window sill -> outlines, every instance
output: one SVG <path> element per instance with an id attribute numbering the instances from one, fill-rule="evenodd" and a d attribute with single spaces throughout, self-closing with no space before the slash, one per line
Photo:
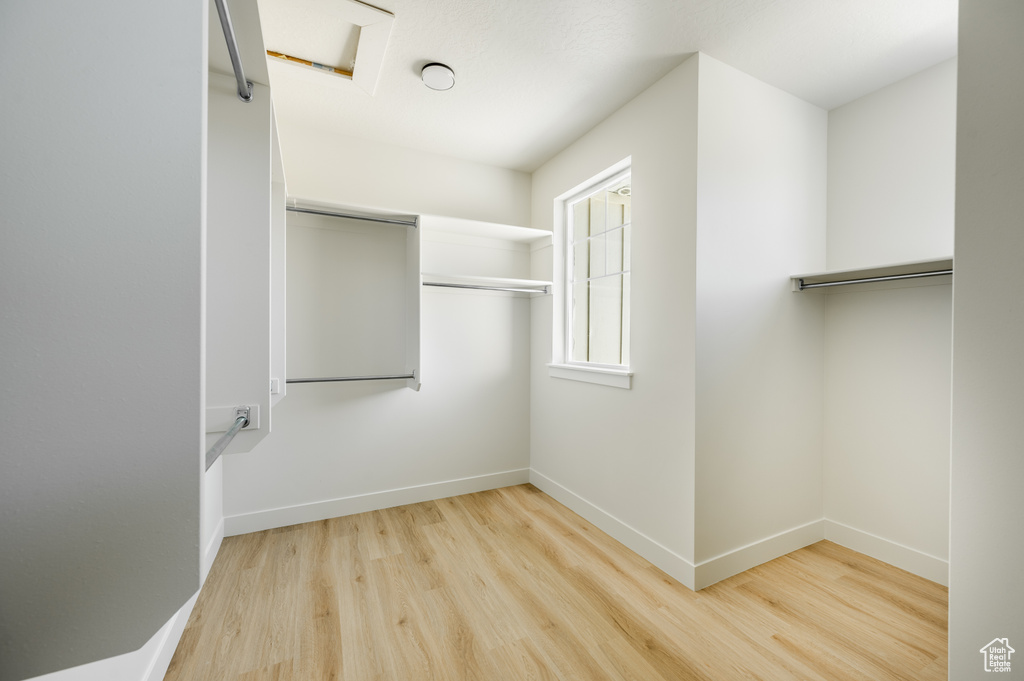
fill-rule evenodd
<path id="1" fill-rule="evenodd" d="M 547 364 L 550 377 L 584 382 L 626 389 L 631 389 L 631 380 L 633 373 L 627 369 L 617 369 L 580 365 L 560 364 Z"/>

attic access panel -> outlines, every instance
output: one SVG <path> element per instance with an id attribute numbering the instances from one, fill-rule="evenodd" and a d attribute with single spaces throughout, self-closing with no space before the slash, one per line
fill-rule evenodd
<path id="1" fill-rule="evenodd" d="M 294 74 L 297 69 L 305 70 L 313 78 L 339 78 L 349 80 L 371 96 L 375 92 L 394 18 L 391 13 L 356 0 L 260 0 L 259 5 L 265 45 L 268 53 L 268 68 L 273 72 Z"/>

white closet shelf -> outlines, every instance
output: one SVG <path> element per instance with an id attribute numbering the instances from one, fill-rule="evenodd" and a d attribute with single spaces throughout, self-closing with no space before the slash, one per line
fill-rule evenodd
<path id="1" fill-rule="evenodd" d="M 412 214 L 395 213 L 391 211 L 384 211 L 355 206 L 331 203 L 318 200 L 292 196 L 288 196 L 286 202 L 286 211 L 293 212 L 305 212 L 340 218 L 346 218 L 384 223 L 392 222 L 397 225 L 416 227 L 417 216 Z"/>
<path id="2" fill-rule="evenodd" d="M 423 215 L 420 219 L 426 233 L 456 234 L 471 237 L 490 239 L 533 245 L 539 242 L 550 241 L 552 235 L 549 231 L 526 227 L 457 218 L 429 215 Z"/>
<path id="3" fill-rule="evenodd" d="M 791 276 L 792 290 L 813 293 L 827 293 L 855 290 L 869 290 L 915 286 L 946 284 L 952 282 L 953 257 L 940 258 L 861 268 L 795 275 Z"/>
<path id="4" fill-rule="evenodd" d="M 422 273 L 422 281 L 425 286 L 450 286 L 455 288 L 504 289 L 516 289 L 513 293 L 525 295 L 544 295 L 551 292 L 552 282 L 539 280 L 495 277 L 490 277 L 429 273 Z"/>

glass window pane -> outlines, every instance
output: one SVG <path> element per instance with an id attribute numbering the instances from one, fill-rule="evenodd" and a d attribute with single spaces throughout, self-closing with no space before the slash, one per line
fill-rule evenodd
<path id="1" fill-rule="evenodd" d="M 630 285 L 631 275 L 627 273 L 622 276 L 622 299 L 621 354 L 620 363 L 624 365 L 629 365 L 630 361 Z"/>
<path id="2" fill-rule="evenodd" d="M 590 206 L 589 235 L 593 236 L 601 233 L 605 230 L 607 214 L 606 213 L 607 201 L 603 192 L 591 197 L 589 202 Z"/>
<path id="3" fill-rule="evenodd" d="M 606 240 L 605 235 L 590 238 L 589 267 L 589 274 L 590 278 L 603 276 L 608 273 Z"/>
<path id="4" fill-rule="evenodd" d="M 572 320 L 570 332 L 569 347 L 569 355 L 572 361 L 583 362 L 589 361 L 589 347 L 588 343 L 589 335 L 589 283 L 585 281 L 573 285 L 570 303 Z"/>
<path id="5" fill-rule="evenodd" d="M 615 275 L 591 281 L 589 317 L 590 321 L 589 338 L 589 354 L 588 361 L 603 364 L 621 364 L 623 295 L 623 275 Z"/>
<path id="6" fill-rule="evenodd" d="M 606 273 L 620 272 L 624 270 L 623 258 L 624 254 L 623 247 L 623 228 L 619 228 L 606 233 L 602 238 L 605 242 L 605 251 Z"/>
<path id="7" fill-rule="evenodd" d="M 629 308 L 631 252 L 631 192 L 630 179 L 628 174 L 612 185 L 593 191 L 569 205 L 567 219 L 571 240 L 567 247 L 568 315 L 566 353 L 568 361 L 613 365 L 629 365 Z"/>
<path id="8" fill-rule="evenodd" d="M 610 229 L 621 225 L 629 220 L 626 216 L 629 197 L 620 195 L 615 191 L 608 191 L 606 194 L 606 220 L 605 218 L 606 229 Z"/>
<path id="9" fill-rule="evenodd" d="M 623 229 L 623 271 L 627 272 L 631 269 L 630 262 L 630 257 L 632 250 L 630 247 L 630 232 L 633 228 L 633 225 L 627 224 Z"/>
<path id="10" fill-rule="evenodd" d="M 571 206 L 571 212 L 572 240 L 577 241 L 584 239 L 590 234 L 590 201 L 585 199 L 576 203 Z"/>
<path id="11" fill-rule="evenodd" d="M 573 245 L 572 281 L 584 281 L 591 276 L 590 249 L 590 240 L 585 239 Z"/>

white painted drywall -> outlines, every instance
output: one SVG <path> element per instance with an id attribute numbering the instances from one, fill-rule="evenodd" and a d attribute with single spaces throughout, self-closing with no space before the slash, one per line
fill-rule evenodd
<path id="1" fill-rule="evenodd" d="M 199 544 L 201 552 L 200 557 L 200 571 L 201 581 L 204 582 L 212 566 L 224 537 L 223 486 L 223 463 L 219 458 L 203 475 L 201 481 L 200 506 L 200 527 Z"/>
<path id="2" fill-rule="evenodd" d="M 243 455 L 268 434 L 271 426 L 270 377 L 271 369 L 271 249 L 272 103 L 269 88 L 256 82 L 251 103 L 239 100 L 234 76 L 209 73 L 208 128 L 206 311 L 206 400 L 207 410 L 205 447 L 210 448 L 233 421 L 233 407 L 244 404 L 259 410 L 252 427 L 239 432 L 221 456 Z M 205 580 L 224 535 L 222 463 L 218 461 L 202 475 L 200 517 L 201 576 Z M 283 196 L 278 196 L 278 210 L 283 210 Z"/>
<path id="3" fill-rule="evenodd" d="M 403 374 L 412 367 L 406 367 L 406 347 L 409 322 L 406 306 L 406 244 L 411 229 L 405 226 L 290 212 L 288 221 L 289 285 L 289 339 L 291 378 L 390 375 Z M 293 385 L 292 390 L 301 390 L 303 386 Z"/>
<path id="4" fill-rule="evenodd" d="M 953 377 L 949 635 L 950 679 L 965 680 L 990 678 L 983 670 L 981 648 L 995 637 L 1007 638 L 1014 649 L 1024 651 L 1024 582 L 1020 577 L 1024 554 L 1019 531 L 1024 521 L 1024 457 L 1021 452 L 1024 441 L 1024 272 L 1019 261 L 1024 249 L 1024 139 L 1020 127 L 1024 116 L 1024 40 L 1024 5 L 1014 0 L 960 0 L 956 199 L 956 269 L 953 300 Z M 1012 657 L 1013 670 L 1020 675 L 1020 651 Z"/>
<path id="5" fill-rule="evenodd" d="M 942 583 L 947 583 L 949 512 L 949 430 L 952 312 L 950 284 L 842 293 L 827 296 L 825 355 L 824 517 L 830 522 L 842 525 L 831 539 Z"/>
<path id="6" fill-rule="evenodd" d="M 562 292 L 560 248 L 539 250 L 535 261 L 549 256 L 549 263 L 537 263 L 534 278 L 555 277 L 555 295 L 534 299 L 532 317 L 531 398 L 531 480 L 684 582 L 692 584 L 694 477 L 694 339 L 696 215 L 697 93 L 698 59 L 690 59 L 533 173 L 532 227 L 553 230 L 555 200 L 631 155 L 633 196 L 631 361 L 635 375 L 631 391 L 550 377 L 546 365 L 552 361 L 554 304 Z"/>
<path id="7" fill-rule="evenodd" d="M 228 457 L 225 461 L 225 509 L 228 533 L 261 528 L 240 517 L 307 506 L 303 521 L 343 514 L 331 512 L 342 500 L 524 469 L 528 463 L 528 300 L 505 294 L 426 289 L 422 301 L 422 366 L 426 377 L 419 393 L 398 382 L 380 382 L 291 385 L 288 397 L 275 408 L 275 432 L 245 457 Z M 275 526 L 273 517 L 262 526 Z"/>
<path id="8" fill-rule="evenodd" d="M 421 254 L 429 269 L 423 268 L 424 274 L 456 274 L 473 277 L 501 277 L 517 279 L 529 279 L 531 275 L 530 245 L 526 243 L 443 231 L 445 219 L 425 217 L 426 224 L 421 234 Z"/>
<path id="9" fill-rule="evenodd" d="M 698 105 L 696 314 L 696 482 L 695 557 L 698 567 L 698 588 L 731 574 L 705 562 L 821 519 L 821 479 L 823 336 L 822 297 L 792 293 L 789 275 L 824 268 L 827 112 L 704 55 L 700 55 Z M 801 533 L 791 550 L 806 542 Z"/>
<path id="10" fill-rule="evenodd" d="M 270 287 L 271 337 L 270 341 L 271 359 L 270 375 L 272 380 L 276 380 L 278 391 L 271 393 L 271 405 L 275 404 L 287 395 L 287 331 L 286 327 L 287 313 L 286 297 L 287 285 L 287 245 L 286 212 L 287 188 L 275 118 L 272 124 L 271 150 L 272 164 L 271 201 L 271 239 L 270 244 L 271 260 Z"/>
<path id="11" fill-rule="evenodd" d="M 948 580 L 948 527 L 951 289 L 946 285 L 835 293 L 827 299 L 824 488 L 826 535 L 835 541 L 945 584 Z M 827 257 L 829 269 L 876 265 L 946 256 L 952 254 L 957 64 L 954 58 L 829 112 L 829 145 Z"/>
<path id="12" fill-rule="evenodd" d="M 0 319 L 0 440 L 0 604 L 0 680 L 21 679 L 139 649 L 199 588 L 199 481 L 203 440 L 203 359 L 202 298 L 206 101 L 206 2 L 191 0 L 176 3 L 4 3 L 0 31 L 4 66 L 0 71 L 0 215 Z M 150 54 L 167 58 L 125 58 Z"/>
<path id="13" fill-rule="evenodd" d="M 954 58 L 831 111 L 828 120 L 828 213 L 827 266 L 831 271 L 950 256 L 953 246 L 953 222 L 957 62 Z"/>
<path id="14" fill-rule="evenodd" d="M 625 157 L 632 156 L 634 208 L 632 348 L 633 389 L 627 391 L 548 377 L 545 365 L 557 351 L 558 297 L 534 301 L 533 327 L 531 468 L 538 484 L 690 586 L 702 586 L 743 568 L 742 560 L 708 561 L 757 541 L 784 552 L 788 541 L 804 544 L 820 532 L 821 356 L 821 301 L 792 296 L 787 279 L 794 270 L 824 266 L 826 113 L 701 54 L 691 59 L 534 173 L 533 227 L 553 228 L 554 200 Z M 557 233 L 554 248 L 535 252 L 535 278 L 551 274 L 557 283 L 562 267 Z M 779 544 L 776 535 L 794 531 Z"/>
<path id="15" fill-rule="evenodd" d="M 278 123 L 290 196 L 328 203 L 403 213 L 436 215 L 513 225 L 526 225 L 529 219 L 530 176 L 525 173 L 441 156 L 383 143 L 332 134 L 321 130 L 293 124 L 282 118 Z"/>
<path id="16" fill-rule="evenodd" d="M 525 481 L 529 464 L 529 299 L 508 294 L 423 288 L 421 312 L 421 365 L 424 384 L 418 393 L 401 382 L 291 384 L 287 396 L 274 407 L 274 432 L 250 453 L 224 458 L 226 532 L 231 534 Z M 289 372 L 302 371 L 313 358 L 303 348 L 316 346 L 316 319 L 327 325 L 339 314 L 327 296 L 315 297 L 316 281 L 330 282 L 331 263 L 309 249 L 310 228 L 289 229 L 288 262 Z M 528 257 L 519 244 L 508 244 L 506 252 L 492 239 L 475 239 L 463 233 L 446 240 L 432 230 L 443 228 L 443 219 L 427 217 L 433 234 L 423 252 L 422 271 L 443 273 L 512 276 L 504 267 Z M 313 178 L 334 193 L 310 186 L 307 165 L 332 174 L 335 156 L 289 145 L 287 135 L 281 135 L 289 190 L 335 203 L 371 204 L 340 175 Z M 490 205 L 490 212 L 507 220 L 528 208 L 528 186 L 520 187 L 517 174 L 495 169 L 476 169 L 511 182 L 473 182 L 471 202 Z M 396 204 L 385 209 L 412 211 L 432 206 L 438 213 L 466 216 L 463 187 L 448 185 L 443 196 L 424 197 L 418 184 L 400 171 L 391 187 Z M 391 372 L 392 366 L 372 363 L 401 353 L 403 338 L 396 338 L 397 348 L 386 349 L 389 339 L 383 336 L 368 365 L 357 357 L 338 359 L 358 368 Z M 450 159 L 437 158 L 422 168 L 425 182 L 459 178 Z M 363 260 L 360 267 L 394 265 L 394 250 L 371 248 L 359 254 L 336 254 Z M 404 229 L 359 222 L 346 227 L 348 240 L 371 239 L 373 231 Z M 371 169 L 378 161 L 349 154 L 345 162 Z M 363 314 L 393 317 L 394 309 L 364 310 Z M 472 165 L 454 164 L 461 171 L 471 175 Z M 479 271 L 482 262 L 494 267 Z"/>
<path id="17" fill-rule="evenodd" d="M 208 145 L 206 323 L 207 342 L 206 403 L 208 411 L 240 405 L 259 406 L 259 429 L 248 428 L 238 433 L 224 454 L 248 451 L 270 431 L 271 238 L 272 106 L 269 87 L 254 84 L 252 103 L 239 100 L 234 78 L 211 72 L 209 76 L 209 122 Z M 208 413 L 206 445 L 210 447 L 233 422 L 233 418 L 215 420 Z"/>

